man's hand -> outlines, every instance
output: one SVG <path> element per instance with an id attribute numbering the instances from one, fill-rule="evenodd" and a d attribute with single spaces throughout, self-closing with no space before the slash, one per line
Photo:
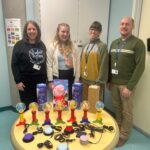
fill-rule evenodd
<path id="1" fill-rule="evenodd" d="M 132 91 L 131 91 L 125 87 L 123 87 L 122 89 L 121 87 L 120 93 L 121 91 L 121 96 L 125 98 L 129 98 L 132 94 Z"/>

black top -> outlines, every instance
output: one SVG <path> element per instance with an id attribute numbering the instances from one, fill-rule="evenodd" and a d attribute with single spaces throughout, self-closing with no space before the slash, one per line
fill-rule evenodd
<path id="1" fill-rule="evenodd" d="M 31 44 L 26 42 L 22 40 L 19 40 L 15 45 L 13 49 L 12 59 L 11 64 L 12 70 L 14 77 L 15 82 L 17 83 L 21 82 L 21 76 L 29 76 L 42 75 L 46 76 L 46 48 L 43 42 L 41 41 L 35 44 Z"/>

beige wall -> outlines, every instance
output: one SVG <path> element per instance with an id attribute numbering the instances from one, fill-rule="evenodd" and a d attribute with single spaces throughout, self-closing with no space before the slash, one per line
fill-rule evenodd
<path id="1" fill-rule="evenodd" d="M 134 124 L 139 128 L 150 135 L 150 52 L 146 52 L 146 66 L 145 71 L 137 86 L 135 93 L 134 102 Z M 149 36 L 150 38 L 150 0 L 143 0 L 142 11 L 140 25 L 139 33 L 139 37 L 144 41 L 145 45 L 147 45 L 146 41 Z"/>

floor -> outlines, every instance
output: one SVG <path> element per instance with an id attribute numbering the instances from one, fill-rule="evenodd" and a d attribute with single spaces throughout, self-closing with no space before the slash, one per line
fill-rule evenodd
<path id="1" fill-rule="evenodd" d="M 10 133 L 11 127 L 14 121 L 17 119 L 18 115 L 16 112 L 9 110 L 5 111 L 0 112 L 0 150 L 14 150 L 14 149 L 10 141 Z M 133 129 L 130 138 L 126 144 L 122 147 L 118 148 L 115 148 L 115 150 L 150 150 L 150 138 L 149 138 L 145 136 L 135 129 Z"/>

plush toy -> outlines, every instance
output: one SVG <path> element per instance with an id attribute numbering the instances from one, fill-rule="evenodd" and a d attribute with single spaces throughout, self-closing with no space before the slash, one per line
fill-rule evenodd
<path id="1" fill-rule="evenodd" d="M 68 105 L 67 100 L 66 102 L 65 97 L 67 93 L 67 91 L 65 91 L 64 86 L 62 84 L 58 84 L 60 85 L 53 86 L 53 93 L 54 99 L 54 103 L 55 105 L 57 101 L 61 101 L 63 103 L 64 107 L 67 107 Z"/>

